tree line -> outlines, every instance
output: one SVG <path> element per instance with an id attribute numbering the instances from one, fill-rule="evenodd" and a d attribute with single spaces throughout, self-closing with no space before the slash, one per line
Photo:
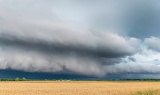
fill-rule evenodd
<path id="1" fill-rule="evenodd" d="M 20 78 L 16 77 L 18 78 L 13 79 L 15 78 L 1 78 L 0 81 L 27 81 L 29 79 L 24 78 L 26 77 Z"/>
<path id="2" fill-rule="evenodd" d="M 24 77 L 20 78 L 18 77 L 16 78 L 1 78 L 0 81 L 160 81 L 160 79 L 109 79 L 111 80 L 105 79 L 68 79 L 70 80 L 66 79 L 61 79 L 63 78 L 57 79 L 28 79 Z"/>

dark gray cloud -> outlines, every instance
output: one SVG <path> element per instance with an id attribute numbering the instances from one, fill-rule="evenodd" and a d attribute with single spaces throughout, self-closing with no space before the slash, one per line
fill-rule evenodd
<path id="1" fill-rule="evenodd" d="M 121 60 L 121 58 L 136 53 L 137 49 L 136 48 L 136 43 L 138 43 L 138 39 L 129 38 L 125 38 L 115 33 L 109 32 L 92 32 L 88 30 L 82 30 L 78 28 L 63 27 L 63 25 L 55 27 L 55 26 L 49 28 L 41 25 L 41 31 L 38 27 L 33 27 L 34 24 L 26 24 L 32 27 L 27 30 L 26 26 L 21 26 L 18 22 L 16 26 L 11 22 L 6 24 L 7 26 L 0 26 L 4 29 L 0 31 L 1 59 L 1 69 L 9 68 L 13 69 L 26 71 L 33 72 L 58 72 L 67 73 L 65 72 L 78 74 L 89 75 L 102 76 L 107 73 L 102 69 L 104 65 L 111 65 L 119 63 Z M 21 22 L 21 24 L 25 25 L 25 22 Z M 6 27 L 12 27 L 10 28 L 4 28 Z M 22 31 L 16 31 L 20 29 Z M 33 31 L 38 29 L 39 31 Z"/>
<path id="2" fill-rule="evenodd" d="M 116 57 L 123 57 L 127 55 L 131 55 L 135 53 L 136 51 L 136 49 L 135 49 L 128 44 L 127 41 L 125 43 L 125 39 L 122 38 L 117 35 L 114 36 L 116 36 L 122 40 L 122 44 L 120 45 L 116 44 L 119 42 L 112 43 L 105 41 L 105 38 L 99 38 L 102 36 L 97 36 L 97 35 L 93 33 L 89 34 L 90 37 L 94 37 L 94 36 L 98 38 L 97 40 L 89 38 L 85 38 L 82 41 L 80 39 L 76 41 L 66 41 L 69 39 L 65 39 L 65 40 L 61 37 L 60 36 L 58 40 L 48 41 L 41 39 L 36 39 L 36 35 L 32 40 L 30 37 L 30 39 L 19 37 L 15 37 L 7 35 L 3 35 L 3 33 L 2 32 L 0 39 L 0 44 L 2 45 L 9 46 L 22 49 L 40 51 L 38 52 L 51 53 L 49 54 L 56 53 L 76 54 L 85 55 L 99 57 L 105 57 L 109 58 Z M 114 40 L 114 38 L 111 38 L 107 40 Z M 122 47 L 127 49 L 123 50 L 122 50 Z M 98 40 L 104 40 L 104 42 L 100 41 Z M 104 45 L 104 44 L 105 43 L 109 44 L 108 45 Z M 117 45 L 117 47 L 112 47 L 115 45 Z M 87 40 L 84 42 L 82 42 L 85 39 Z M 78 35 L 81 37 L 84 35 Z M 93 45 L 90 43 L 91 41 L 93 44 Z M 67 35 L 71 35 L 73 34 L 69 34 Z M 69 36 L 70 38 L 73 36 Z M 74 38 L 72 39 L 76 39 L 78 38 Z M 63 40 L 60 42 L 59 40 L 60 40 Z M 106 37 L 109 36 L 108 34 Z"/>

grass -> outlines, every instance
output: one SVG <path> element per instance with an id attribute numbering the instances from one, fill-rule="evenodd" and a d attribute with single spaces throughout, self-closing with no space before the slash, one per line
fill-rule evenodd
<path id="1" fill-rule="evenodd" d="M 138 91 L 134 94 L 132 95 L 160 95 L 160 90 L 147 90 L 143 91 Z"/>

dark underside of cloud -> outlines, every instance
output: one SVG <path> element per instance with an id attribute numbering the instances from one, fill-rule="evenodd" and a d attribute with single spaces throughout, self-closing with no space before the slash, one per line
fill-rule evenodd
<path id="1" fill-rule="evenodd" d="M 20 77 L 18 78 L 26 77 L 28 79 L 52 79 L 50 80 L 55 79 L 67 79 L 71 80 L 69 79 L 73 80 L 71 79 L 84 80 L 91 80 L 106 79 L 110 80 L 111 79 L 144 79 L 142 78 L 151 79 L 158 79 L 160 78 L 159 74 L 155 73 L 138 73 L 140 74 L 134 73 L 130 73 L 114 74 L 109 74 L 105 77 L 101 77 L 101 78 L 98 77 L 88 76 L 73 74 L 66 74 L 56 73 L 52 73 L 36 72 L 27 72 L 15 70 L 5 69 L 7 70 L 0 70 L 0 76 L 1 74 L 0 78 L 15 78 Z"/>
<path id="2" fill-rule="evenodd" d="M 52 79 L 50 80 L 55 79 L 83 79 L 81 80 L 86 79 L 98 79 L 97 77 L 87 76 L 82 75 L 70 74 L 53 73 L 36 72 L 27 72 L 15 70 L 11 70 L 8 69 L 4 70 L 0 70 L 0 74 L 1 74 L 0 78 L 15 78 L 20 77 L 18 78 L 26 77 L 28 79 Z"/>
<path id="3" fill-rule="evenodd" d="M 73 0 L 61 2 L 57 0 L 52 1 L 48 0 L 44 1 L 40 0 L 15 0 L 11 1 L 7 0 L 0 0 L 0 69 L 1 77 L 16 77 L 24 75 L 29 78 L 51 78 L 56 76 L 68 79 L 69 78 L 143 78 L 149 78 L 147 77 L 159 78 L 158 74 L 160 73 L 160 44 L 160 32 L 159 34 L 160 16 L 159 11 L 160 9 L 158 1 L 144 0 L 125 0 L 119 1 L 101 0 L 87 1 Z"/>

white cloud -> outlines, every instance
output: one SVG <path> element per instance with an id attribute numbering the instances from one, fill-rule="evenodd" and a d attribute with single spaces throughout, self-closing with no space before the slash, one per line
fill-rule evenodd
<path id="1" fill-rule="evenodd" d="M 152 49 L 156 51 L 159 51 L 160 53 L 160 43 L 159 45 L 160 41 L 160 38 L 155 37 L 151 36 L 153 37 L 147 38 L 145 39 L 145 43 L 148 47 L 148 48 Z"/>
<path id="2" fill-rule="evenodd" d="M 160 53 L 146 48 L 147 47 L 143 46 L 141 48 L 142 51 L 137 53 L 132 56 L 128 56 L 129 57 L 122 58 L 122 62 L 121 62 L 118 64 L 107 66 L 105 68 L 106 73 L 110 74 L 110 73 L 114 74 L 113 73 L 115 74 L 120 73 L 120 74 L 125 73 L 138 73 L 136 74 L 147 73 L 145 74 L 150 73 L 160 73 L 160 57 L 159 59 Z M 136 60 L 134 61 L 130 60 L 130 57 L 134 58 Z"/>

